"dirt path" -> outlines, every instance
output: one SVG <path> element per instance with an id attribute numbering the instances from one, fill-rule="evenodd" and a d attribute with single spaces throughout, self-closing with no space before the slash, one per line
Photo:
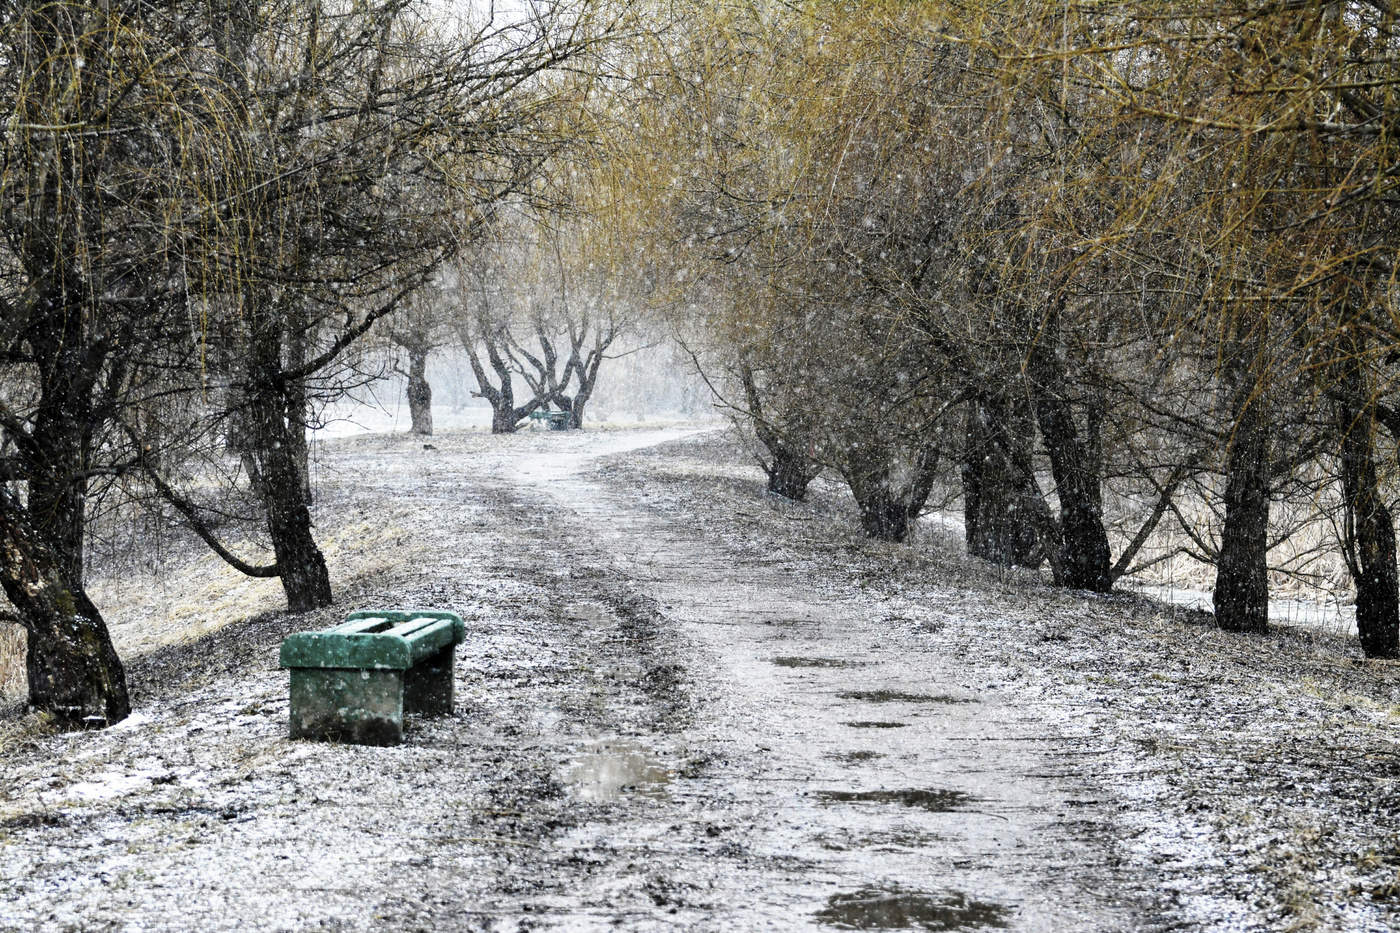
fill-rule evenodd
<path id="1" fill-rule="evenodd" d="M 139 713 L 102 734 L 51 735 L 30 718 L 0 722 L 0 930 L 695 930 L 918 929 L 1123 930 L 1386 929 L 1386 860 L 1365 854 L 1392 838 L 1371 809 L 1376 763 L 1394 747 L 1384 701 L 1400 678 L 1368 680 L 1374 716 L 1348 693 L 1346 722 L 1323 694 L 1356 677 L 1351 659 L 1323 652 L 1307 662 L 1315 698 L 1288 695 L 1295 674 L 1268 666 L 1278 649 L 1264 642 L 1244 653 L 1170 620 L 1016 581 L 964 580 L 969 565 L 936 549 L 880 548 L 840 535 L 841 515 L 762 499 L 751 466 L 702 437 L 656 449 L 684 431 L 458 436 L 422 442 L 392 435 L 337 441 L 325 449 L 320 534 L 336 544 L 338 605 L 308 616 L 264 613 L 178 647 L 151 649 L 130 659 Z M 458 712 L 413 725 L 405 746 L 382 749 L 287 741 L 287 677 L 274 664 L 284 634 L 329 623 L 354 607 L 426 604 L 456 609 L 469 621 L 469 644 L 457 663 Z M 1322 833 L 1295 818 L 1298 806 L 1343 814 Z"/>
<path id="2" fill-rule="evenodd" d="M 1057 740 L 1058 724 L 1042 710 L 1012 706 L 987 686 L 994 676 L 963 663 L 955 646 L 935 637 L 938 616 L 918 605 L 824 582 L 801 564 L 747 554 L 714 536 L 698 534 L 693 516 L 647 508 L 601 473 L 583 475 L 570 457 L 541 458 L 520 478 L 546 493 L 598 539 L 604 558 L 624 570 L 629 585 L 655 599 L 684 662 L 697 707 L 693 726 L 677 734 L 655 733 L 641 738 L 652 754 L 671 759 L 678 748 L 698 749 L 709 764 L 682 785 L 672 781 L 657 793 L 701 794 L 723 802 L 711 824 L 757 856 L 765 870 L 721 874 L 732 923 L 765 921 L 779 926 L 824 922 L 849 928 L 999 928 L 1096 931 L 1142 925 L 1141 919 L 1088 890 L 1106 878 L 1110 856 L 1068 826 L 1065 813 L 1085 803 L 1052 778 L 1038 746 Z"/>

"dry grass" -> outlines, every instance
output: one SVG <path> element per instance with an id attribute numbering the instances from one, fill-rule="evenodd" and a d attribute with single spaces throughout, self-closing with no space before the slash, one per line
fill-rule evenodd
<path id="1" fill-rule="evenodd" d="M 196 552 L 190 559 L 156 574 L 96 580 L 89 590 L 106 617 L 119 653 L 126 658 L 164 647 L 188 642 L 261 613 L 285 608 L 285 598 L 279 580 L 245 577 L 209 552 Z M 381 515 L 376 522 L 354 521 L 321 524 L 320 544 L 332 574 L 332 586 L 339 590 L 351 578 L 385 569 L 403 557 L 402 549 L 394 546 L 406 534 L 390 515 Z M 245 544 L 234 549 L 256 561 L 271 561 L 271 554 L 259 554 Z"/>
<path id="2" fill-rule="evenodd" d="M 180 539 L 182 530 L 172 527 L 155 532 L 167 540 L 149 541 L 149 547 L 162 549 L 160 558 L 147 561 L 128 561 L 92 575 L 87 591 L 107 622 L 119 655 L 124 662 L 164 647 L 187 643 L 261 613 L 282 609 L 287 604 L 279 580 L 246 577 L 200 546 Z M 322 514 L 317 535 L 330 570 L 334 591 L 341 592 L 352 579 L 384 570 L 411 557 L 411 538 L 403 509 L 381 511 L 370 520 Z M 19 627 L 0 623 L 0 702 L 17 700 L 25 696 L 24 633 Z M 246 541 L 233 541 L 230 548 L 253 563 L 271 562 L 272 554 Z"/>
<path id="3" fill-rule="evenodd" d="M 24 630 L 17 625 L 0 623 L 0 701 L 16 699 L 24 695 L 26 684 L 24 663 L 26 639 Z"/>

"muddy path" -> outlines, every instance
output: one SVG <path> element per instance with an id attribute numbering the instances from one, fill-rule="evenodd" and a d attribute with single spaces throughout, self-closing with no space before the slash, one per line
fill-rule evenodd
<path id="1" fill-rule="evenodd" d="M 656 602 L 657 621 L 683 666 L 694 709 L 688 729 L 655 731 L 636 740 L 666 759 L 681 747 L 700 754 L 683 779 L 669 782 L 658 794 L 708 797 L 715 812 L 708 830 L 735 843 L 748 856 L 714 878 L 729 918 L 695 917 L 733 930 L 735 924 L 822 925 L 850 928 L 1097 930 L 1146 927 L 1150 922 L 1110 867 L 1116 858 L 1088 812 L 1083 788 L 1066 779 L 1040 750 L 1059 743 L 1061 728 L 1043 711 L 1014 703 L 994 688 L 1002 673 L 968 664 L 956 645 L 939 636 L 939 616 L 915 601 L 878 595 L 790 556 L 757 554 L 722 533 L 705 533 L 687 511 L 641 496 L 607 468 L 581 473 L 572 458 L 545 456 L 530 464 L 519 480 L 547 494 L 629 587 Z"/>
<path id="2" fill-rule="evenodd" d="M 833 493 L 801 507 L 763 497 L 753 466 L 720 435 L 671 430 L 418 439 L 384 436 L 339 440 L 322 452 L 319 532 L 336 544 L 338 605 L 303 617 L 265 612 L 194 640 L 130 657 L 139 713 L 118 727 L 91 735 L 52 735 L 30 717 L 0 721 L 0 930 L 256 930 L 1387 929 L 1386 857 L 1394 821 L 1376 822 L 1374 763 L 1395 748 L 1385 700 L 1400 693 L 1392 675 L 1368 675 L 1364 710 L 1351 659 L 1323 644 L 1304 672 L 1316 695 L 1265 715 L 1297 673 L 1267 667 L 1277 644 L 1237 658 L 1195 629 L 1134 603 L 1054 593 L 1025 580 L 988 577 L 948 549 L 875 547 L 839 530 L 850 525 Z M 290 631 L 323 626 L 353 608 L 431 604 L 463 613 L 470 637 L 457 662 L 455 715 L 412 723 L 407 743 L 392 750 L 288 741 L 286 674 L 275 669 L 277 644 Z M 1297 808 L 1325 804 L 1349 817 L 1305 844 L 1289 842 Z M 1264 775 L 1230 757 L 1246 746 L 1271 762 L 1289 745 L 1288 783 L 1258 794 Z M 1239 699 L 1209 708 L 1196 699 L 1228 683 Z M 1345 679 L 1346 704 L 1324 697 Z"/>

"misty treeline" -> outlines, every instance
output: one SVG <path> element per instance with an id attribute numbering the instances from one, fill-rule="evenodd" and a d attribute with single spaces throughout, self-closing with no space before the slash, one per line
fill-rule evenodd
<path id="1" fill-rule="evenodd" d="M 431 388 L 425 364 L 436 349 L 455 348 L 465 359 L 477 396 L 491 407 L 491 433 L 513 433 L 535 412 L 557 412 L 564 428 L 582 428 L 605 361 L 636 351 L 620 347 L 643 333 L 648 316 L 638 274 L 600 262 L 582 243 L 593 232 L 594 220 L 579 196 L 557 181 L 549 186 L 550 199 L 535 198 L 528 215 L 519 212 L 514 204 L 500 204 L 489 229 L 468 242 L 389 324 L 390 340 L 405 353 L 408 368 L 397 367 L 406 381 L 412 433 L 431 436 Z"/>
<path id="2" fill-rule="evenodd" d="M 1215 569 L 1214 612 L 1222 628 L 1254 632 L 1266 628 L 1271 575 L 1312 579 L 1323 550 L 1341 553 L 1354 587 L 1361 646 L 1369 657 L 1396 657 L 1398 600 L 1393 512 L 1400 419 L 1400 293 L 1396 289 L 1400 31 L 1392 2 L 998 2 L 705 4 L 638 58 L 624 94 L 632 106 L 635 222 L 668 284 L 684 338 L 725 404 L 757 436 L 770 490 L 799 500 L 822 469 L 848 484 L 868 535 L 900 541 L 936 490 L 962 498 L 969 552 L 1000 564 L 1047 568 L 1056 585 L 1102 592 L 1151 561 L 1142 545 L 1171 525 L 1186 555 Z M 1320 542 L 1273 563 L 1270 556 L 1305 531 Z"/>

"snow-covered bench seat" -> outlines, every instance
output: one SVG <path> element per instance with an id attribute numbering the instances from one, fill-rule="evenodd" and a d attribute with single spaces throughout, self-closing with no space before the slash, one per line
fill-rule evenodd
<path id="1" fill-rule="evenodd" d="M 279 666 L 290 670 L 290 737 L 326 739 L 373 745 L 397 744 L 403 740 L 404 712 L 436 716 L 451 713 L 453 702 L 453 663 L 455 646 L 465 639 L 465 624 L 456 613 L 432 610 L 365 610 L 351 613 L 344 623 L 321 631 L 293 633 L 282 642 Z"/>

